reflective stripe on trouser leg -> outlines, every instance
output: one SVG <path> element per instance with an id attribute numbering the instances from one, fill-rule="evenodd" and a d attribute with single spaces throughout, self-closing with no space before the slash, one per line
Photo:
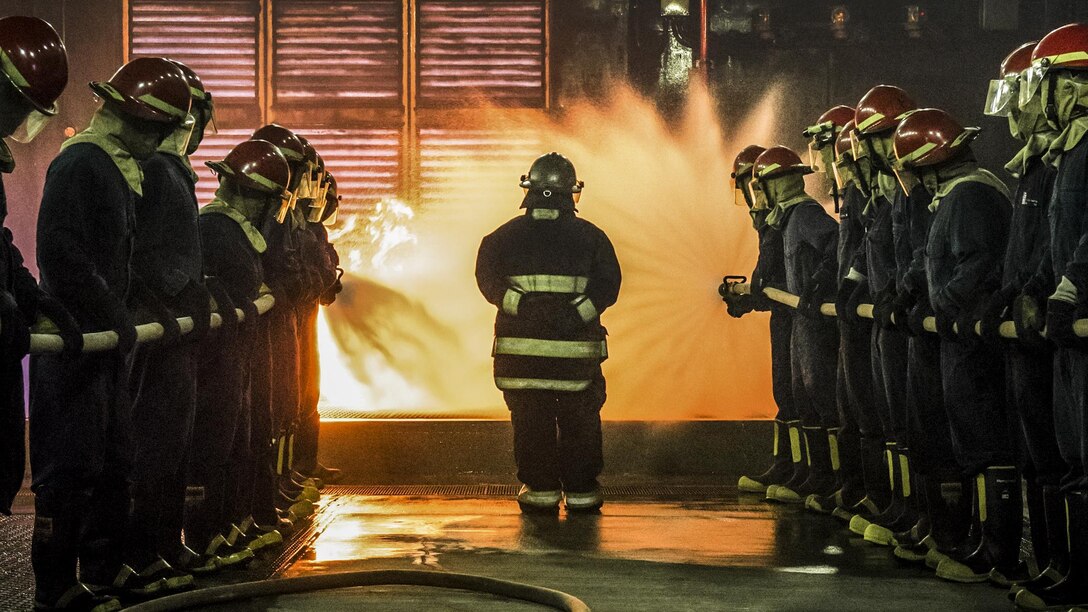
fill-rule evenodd
<path id="1" fill-rule="evenodd" d="M 892 492 L 894 493 L 895 473 L 896 469 L 895 460 L 895 454 L 894 450 L 897 445 L 893 442 L 885 443 L 885 455 L 889 476 L 889 480 Z"/>
<path id="2" fill-rule="evenodd" d="M 773 445 L 772 456 L 778 456 L 779 452 L 779 421 L 775 420 L 773 423 Z"/>
<path id="3" fill-rule="evenodd" d="M 789 427 L 789 432 L 791 448 L 791 458 L 793 463 L 799 463 L 802 461 L 801 446 L 801 433 L 800 428 L 796 425 L 800 421 L 792 421 Z"/>
<path id="4" fill-rule="evenodd" d="M 833 471 L 838 472 L 840 471 L 840 458 L 838 444 L 838 436 L 836 432 L 841 430 L 838 428 L 833 428 L 828 430 L 828 436 L 831 460 Z"/>
<path id="5" fill-rule="evenodd" d="M 899 464 L 903 497 L 908 499 L 911 495 L 911 482 L 909 464 L 909 460 L 906 449 L 902 449 L 899 454 Z"/>
<path id="6" fill-rule="evenodd" d="M 980 523 L 986 522 L 987 518 L 986 487 L 985 477 L 984 473 L 981 473 L 976 476 L 976 492 L 978 499 L 978 505 L 979 519 Z"/>

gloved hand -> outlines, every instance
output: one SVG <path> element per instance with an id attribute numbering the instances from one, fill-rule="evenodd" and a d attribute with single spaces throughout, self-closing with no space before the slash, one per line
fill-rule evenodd
<path id="1" fill-rule="evenodd" d="M 994 293 L 983 302 L 979 312 L 982 337 L 989 343 L 1001 343 L 1000 328 L 1005 319 L 1006 311 L 1010 310 L 1011 303 L 1016 294 L 1014 287 L 1008 286 Z"/>
<path id="2" fill-rule="evenodd" d="M 219 336 L 221 340 L 228 341 L 235 336 L 239 322 L 235 306 L 229 294 L 218 277 L 205 277 L 205 285 L 215 303 L 215 312 L 220 315 L 222 321 L 219 330 Z"/>
<path id="3" fill-rule="evenodd" d="M 558 306 L 557 301 L 554 295 L 535 293 L 529 293 L 522 296 L 517 309 L 517 317 L 544 326 L 549 326 L 553 324 Z"/>
<path id="4" fill-rule="evenodd" d="M 829 273 L 821 271 L 808 280 L 802 290 L 797 308 L 802 315 L 811 318 L 818 319 L 822 317 L 820 310 L 824 297 L 830 294 L 835 278 Z"/>
<path id="5" fill-rule="evenodd" d="M 958 340 L 965 345 L 974 345 L 979 343 L 982 339 L 975 329 L 976 325 L 979 321 L 979 317 L 975 313 L 973 309 L 968 308 L 961 310 L 956 320 L 956 326 L 957 330 L 956 335 Z"/>
<path id="6" fill-rule="evenodd" d="M 235 303 L 235 307 L 242 311 L 244 319 L 240 323 L 245 326 L 249 327 L 258 325 L 260 316 L 256 307 L 252 301 L 248 300 L 244 300 L 239 303 Z M 278 304 L 274 307 L 279 308 Z"/>
<path id="7" fill-rule="evenodd" d="M 1037 297 L 1022 292 L 1013 302 L 1012 309 L 1012 319 L 1016 328 L 1018 342 L 1029 347 L 1053 349 L 1053 345 L 1042 336 L 1042 332 L 1046 323 L 1046 316 L 1041 304 L 1046 304 L 1045 300 L 1039 301 Z"/>
<path id="8" fill-rule="evenodd" d="M 211 295 L 203 283 L 190 278 L 190 280 L 177 295 L 177 301 L 181 307 L 182 312 L 192 318 L 194 326 L 187 338 L 194 342 L 199 342 L 205 337 L 210 328 L 211 306 Z"/>
<path id="9" fill-rule="evenodd" d="M 58 329 L 58 335 L 62 338 L 64 345 L 62 356 L 67 359 L 73 359 L 81 354 L 83 347 L 83 334 L 77 322 L 59 300 L 43 292 L 39 292 L 37 304 L 39 314 L 49 319 Z"/>
<path id="10" fill-rule="evenodd" d="M 755 310 L 756 306 L 756 301 L 752 295 L 748 294 L 731 294 L 729 297 L 722 297 L 726 304 L 728 314 L 734 318 L 739 318 Z"/>
<path id="11" fill-rule="evenodd" d="M 181 335 L 180 328 L 174 315 L 154 291 L 137 275 L 133 275 L 130 284 L 130 290 L 137 303 L 144 308 L 151 317 L 153 322 L 159 323 L 163 327 L 164 333 L 159 342 L 160 346 L 170 346 L 177 343 Z"/>
<path id="12" fill-rule="evenodd" d="M 116 350 L 122 355 L 127 355 L 133 351 L 137 341 L 137 336 L 136 327 L 131 315 L 127 309 L 121 306 L 110 312 L 110 328 L 117 333 L 119 338 Z"/>
<path id="13" fill-rule="evenodd" d="M 0 359 L 7 363 L 12 361 L 17 362 L 28 354 L 30 346 L 30 331 L 29 324 L 12 294 L 6 291 L 0 290 Z"/>
<path id="14" fill-rule="evenodd" d="M 1077 317 L 1077 307 L 1075 303 L 1059 299 L 1049 299 L 1047 303 L 1046 322 L 1046 336 L 1060 347 L 1069 348 L 1078 346 L 1081 342 L 1072 329 Z"/>
<path id="15" fill-rule="evenodd" d="M 555 319 L 555 327 L 562 335 L 570 335 L 585 328 L 587 323 L 578 312 L 575 304 L 571 303 L 559 309 Z"/>
<path id="16" fill-rule="evenodd" d="M 873 299 L 873 318 L 875 323 L 879 325 L 884 329 L 895 329 L 896 326 L 893 320 L 894 306 L 897 296 L 894 289 L 888 288 L 879 292 Z M 902 318 L 897 321 L 902 325 Z"/>
<path id="17" fill-rule="evenodd" d="M 852 313 L 849 304 L 850 300 L 854 293 L 862 284 L 855 280 L 844 277 L 841 281 L 834 300 L 836 311 L 836 316 L 841 320 L 850 324 L 856 324 L 860 323 L 859 317 L 857 316 L 856 307 Z"/>
<path id="18" fill-rule="evenodd" d="M 912 335 L 920 336 L 929 332 L 924 328 L 924 318 L 934 315 L 927 301 L 921 301 L 914 306 L 906 317 L 907 321 L 907 325 L 902 328 Z"/>
<path id="19" fill-rule="evenodd" d="M 335 302 L 337 295 L 343 290 L 342 279 L 344 274 L 344 270 L 338 267 L 336 270 L 336 277 L 334 283 L 325 289 L 321 296 L 320 301 L 320 305 L 329 305 Z"/>
<path id="20" fill-rule="evenodd" d="M 960 342 L 960 338 L 954 328 L 955 324 L 958 322 L 959 314 L 943 310 L 934 310 L 934 315 L 936 322 L 937 334 L 944 340 L 951 342 Z"/>

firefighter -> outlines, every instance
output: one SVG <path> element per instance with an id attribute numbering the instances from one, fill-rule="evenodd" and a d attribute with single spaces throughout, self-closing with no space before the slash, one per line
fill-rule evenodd
<path id="1" fill-rule="evenodd" d="M 858 314 L 858 305 L 871 302 L 868 283 L 863 272 L 867 268 L 869 243 L 866 239 L 881 208 L 874 204 L 879 201 L 872 184 L 874 174 L 868 155 L 855 155 L 853 144 L 856 128 L 852 118 L 841 130 L 835 143 L 834 177 L 843 202 L 840 214 L 840 238 L 839 283 L 836 299 L 836 311 L 842 325 L 865 328 L 865 349 L 855 348 L 850 355 L 866 354 L 867 359 L 850 367 L 843 363 L 840 369 L 845 378 L 847 393 L 845 400 L 856 405 L 860 438 L 855 456 L 860 465 L 864 496 L 852 504 L 839 504 L 831 513 L 848 525 L 856 519 L 867 525 L 878 512 L 888 504 L 891 490 L 884 458 L 885 438 L 883 418 L 887 413 L 887 403 L 880 382 L 882 378 L 879 368 L 874 368 L 879 328 Z M 843 249 L 842 242 L 856 245 L 853 249 Z"/>
<path id="2" fill-rule="evenodd" d="M 766 222 L 782 234 L 787 290 L 801 297 L 801 301 L 792 320 L 790 349 L 792 391 L 802 421 L 808 465 L 808 475 L 802 483 L 795 478 L 772 491 L 772 499 L 789 503 L 803 503 L 809 495 L 831 496 L 838 489 L 832 451 L 834 429 L 838 427 L 838 416 L 834 396 L 837 346 L 838 340 L 833 321 L 819 313 L 819 305 L 833 296 L 836 275 L 837 225 L 818 203 L 805 192 L 804 175 L 812 172 L 791 149 L 777 145 L 764 151 L 754 162 L 752 189 L 762 194 L 771 210 Z"/>
<path id="3" fill-rule="evenodd" d="M 806 475 L 807 466 L 802 460 L 803 454 L 801 423 L 797 416 L 792 397 L 790 362 L 791 311 L 764 298 L 761 290 L 767 286 L 785 290 L 785 266 L 781 232 L 765 223 L 770 210 L 764 197 L 757 199 L 750 186 L 755 161 L 766 149 L 757 145 L 750 145 L 741 151 L 735 159 L 731 176 L 735 205 L 748 207 L 755 229 L 759 236 L 759 253 L 757 263 L 751 278 L 751 293 L 743 295 L 735 294 L 727 282 L 720 291 L 730 316 L 739 317 L 753 310 L 770 310 L 772 392 L 778 411 L 774 423 L 771 466 L 759 476 L 742 476 L 738 483 L 738 490 L 769 496 L 773 493 L 772 489 L 789 482 L 795 478 L 802 483 Z"/>
<path id="4" fill-rule="evenodd" d="M 198 147 L 212 118 L 212 98 L 199 77 L 184 64 L 173 62 L 185 75 L 192 99 L 191 118 L 166 139 L 154 156 L 143 162 L 143 196 L 136 201 L 133 269 L 176 316 L 190 316 L 195 326 L 185 342 L 174 345 L 148 344 L 136 348 L 131 383 L 134 440 L 133 511 L 125 560 L 133 567 L 145 567 L 161 557 L 180 571 L 202 569 L 199 557 L 181 543 L 186 481 L 185 467 L 196 407 L 197 348 L 193 343 L 203 339 L 210 325 L 211 298 L 204 282 L 195 185 L 196 177 L 188 158 Z M 184 574 L 170 581 L 167 586 L 172 591 L 193 585 L 192 575 Z"/>
<path id="5" fill-rule="evenodd" d="M 36 515 L 32 549 L 38 607 L 65 608 L 83 596 L 84 584 L 143 597 L 159 593 L 177 573 L 162 561 L 137 569 L 122 563 L 130 499 L 131 452 L 128 389 L 129 356 L 136 341 L 135 320 L 125 303 L 138 304 L 155 313 L 168 335 L 177 334 L 177 323 L 131 273 L 134 206 L 142 191 L 142 171 L 138 162 L 152 157 L 159 146 L 188 116 L 191 95 L 183 72 L 162 58 L 138 58 L 121 67 L 108 81 L 89 84 L 103 102 L 86 129 L 66 141 L 47 172 L 38 224 L 38 261 L 43 287 L 63 302 L 85 331 L 113 330 L 118 336 L 118 349 L 102 354 L 89 354 L 69 361 L 52 354 L 31 357 L 30 440 Z M 80 580 L 75 577 L 78 559 Z"/>
<path id="6" fill-rule="evenodd" d="M 862 438 L 881 439 L 879 419 L 872 408 L 872 378 L 869 374 L 871 323 L 844 318 L 839 320 L 839 354 L 836 382 L 836 396 L 840 426 L 829 430 L 833 466 L 842 488 L 832 497 L 808 496 L 805 507 L 819 512 L 830 513 L 837 509 L 846 513 L 867 500 L 862 449 Z M 835 178 L 836 146 L 848 125 L 853 130 L 854 107 L 840 105 L 828 110 L 803 133 L 809 140 L 810 165 L 832 183 L 831 191 L 839 217 L 838 261 L 836 295 L 840 292 L 865 235 L 864 211 L 866 199 L 854 183 L 846 183 L 840 188 Z"/>
<path id="7" fill-rule="evenodd" d="M 24 265 L 23 257 L 14 243 L 12 233 L 3 225 L 8 212 L 7 199 L 0 176 L 0 324 L 0 436 L 0 513 L 10 514 L 12 503 L 23 483 L 25 468 L 25 413 L 22 361 L 29 349 L 31 324 L 41 315 L 50 318 L 58 325 L 65 342 L 65 350 L 71 355 L 78 354 L 82 347 L 82 336 L 77 324 L 60 302 L 40 290 L 37 282 Z M 37 18 L 16 16 L 0 18 L 0 52 L 11 61 L 0 68 L 0 138 L 12 138 L 27 142 L 42 128 L 45 121 L 56 113 L 55 101 L 66 86 L 68 75 L 67 55 L 59 36 L 49 24 Z M 0 173 L 11 173 L 15 167 L 15 160 L 5 141 L 0 141 Z"/>
<path id="8" fill-rule="evenodd" d="M 277 217 L 291 174 L 286 160 L 273 144 L 262 140 L 249 140 L 238 145 L 221 161 L 207 163 L 221 179 L 214 201 L 201 209 L 199 220 L 200 235 L 204 251 L 204 274 L 218 279 L 232 304 L 243 309 L 245 321 L 228 347 L 211 338 L 201 345 L 198 375 L 198 411 L 194 428 L 188 496 L 190 505 L 185 524 L 186 543 L 202 553 L 206 571 L 246 563 L 254 557 L 250 541 L 236 541 L 234 487 L 238 457 L 246 455 L 250 444 L 250 402 L 247 373 L 252 367 L 249 357 L 267 348 L 259 343 L 263 338 L 253 303 L 265 282 L 261 257 L 268 244 L 258 229 L 267 217 Z"/>
<path id="9" fill-rule="evenodd" d="M 904 119 L 895 132 L 895 153 L 901 167 L 913 174 L 934 197 L 930 206 L 933 216 L 924 255 L 930 302 L 941 341 L 940 361 L 946 412 L 951 426 L 955 462 L 975 483 L 979 540 L 976 551 L 961 549 L 939 563 L 937 576 L 959 582 L 985 582 L 994 570 L 1005 573 L 1017 566 L 1022 519 L 1020 478 L 1003 395 L 995 381 L 1004 380 L 1002 358 L 981 341 L 975 330 L 981 298 L 998 289 L 1001 256 L 1008 237 L 1008 226 L 1011 210 L 1007 188 L 996 176 L 978 167 L 969 146 L 979 129 L 962 127 L 944 111 L 923 108 Z"/>
<path id="10" fill-rule="evenodd" d="M 1029 101 L 1037 92 L 1048 123 L 1059 131 L 1044 159 L 1058 168 L 1049 207 L 1052 275 L 1058 285 L 1045 302 L 1045 327 L 1047 337 L 1057 344 L 1053 393 L 1054 399 L 1054 417 L 1060 451 L 1067 467 L 1060 486 L 1065 498 L 1065 520 L 1069 557 L 1061 580 L 1047 588 L 1039 586 L 1020 592 L 1016 597 L 1017 606 L 1038 611 L 1050 606 L 1071 607 L 1088 605 L 1088 468 L 1088 421 L 1085 416 L 1088 405 L 1088 390 L 1083 383 L 1088 377 L 1088 359 L 1083 342 L 1073 331 L 1073 321 L 1085 317 L 1088 283 L 1083 192 L 1088 188 L 1088 178 L 1084 170 L 1088 165 L 1088 141 L 1084 137 L 1088 128 L 1088 24 L 1071 24 L 1054 30 L 1042 39 L 1032 52 L 1032 62 L 1020 89 L 1021 107 L 1030 107 Z M 1038 314 L 1039 305 L 1017 308 Z M 1023 301 L 1036 301 L 1025 291 Z"/>
<path id="11" fill-rule="evenodd" d="M 594 225 L 577 217 L 575 207 L 584 186 L 577 178 L 573 163 L 554 151 L 536 159 L 521 181 L 525 214 L 510 221 L 482 239 L 476 265 L 476 281 L 485 298 L 498 308 L 493 352 L 495 381 L 511 412 L 518 479 L 523 483 L 517 499 L 523 511 L 554 512 L 563 497 L 569 512 L 597 511 L 603 503 L 597 479 L 603 466 L 600 412 L 605 400 L 605 384 L 600 365 L 607 355 L 605 330 L 599 316 L 617 300 L 622 275 L 613 247 L 605 234 Z"/>
<path id="12" fill-rule="evenodd" d="M 999 342 L 1001 320 L 1014 310 L 1014 299 L 1023 292 L 1032 295 L 1036 304 L 1041 302 L 1054 290 L 1053 274 L 1046 257 L 1050 242 L 1046 207 L 1051 197 L 1055 173 L 1053 167 L 1042 160 L 1058 133 L 1047 122 L 1037 92 L 1021 110 L 1018 97 L 1021 74 L 1030 67 L 1032 53 L 1037 43 L 1033 41 L 1020 46 L 1006 57 L 1000 68 L 1000 78 L 992 81 L 985 110 L 987 115 L 1007 117 L 1011 134 L 1025 144 L 1005 169 L 1019 182 L 1013 201 L 1009 243 L 1005 252 L 1001 289 L 990 297 L 981 312 L 983 336 Z M 1017 416 L 1014 434 L 1018 434 L 1023 450 L 1020 463 L 1027 487 L 1029 522 L 1037 565 L 1042 570 L 1037 581 L 1030 581 L 1026 566 L 1022 561 L 1014 575 L 995 574 L 991 579 L 1003 578 L 1033 588 L 1052 584 L 1063 561 L 1053 559 L 1064 546 L 1064 503 L 1058 486 L 1066 468 L 1058 446 L 1053 415 L 1053 345 L 1042 339 L 1036 331 L 1025 329 L 1020 341 L 1001 344 L 1005 354 L 1006 400 Z"/>

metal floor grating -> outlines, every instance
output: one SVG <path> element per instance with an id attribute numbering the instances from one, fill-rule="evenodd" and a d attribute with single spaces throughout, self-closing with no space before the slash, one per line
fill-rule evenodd
<path id="1" fill-rule="evenodd" d="M 32 604 L 34 588 L 34 581 L 30 558 L 30 543 L 33 530 L 34 516 L 25 514 L 5 517 L 0 517 L 0 610 L 28 610 Z"/>
<path id="2" fill-rule="evenodd" d="M 497 497 L 509 497 L 517 494 L 519 486 L 512 484 L 472 484 L 468 485 L 389 485 L 333 486 L 327 487 L 326 492 L 331 495 L 405 496 Z M 705 485 L 637 485 L 609 486 L 602 486 L 603 495 L 610 497 L 665 499 L 690 499 L 735 497 L 737 492 L 735 486 Z"/>

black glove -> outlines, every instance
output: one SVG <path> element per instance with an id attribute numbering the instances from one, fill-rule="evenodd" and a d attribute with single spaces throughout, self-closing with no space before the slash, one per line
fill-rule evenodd
<path id="1" fill-rule="evenodd" d="M 756 309 L 757 303 L 753 295 L 747 294 L 732 294 L 728 297 L 723 298 L 726 304 L 728 314 L 734 318 L 739 318 L 751 312 Z"/>
<path id="2" fill-rule="evenodd" d="M 847 278 L 843 278 L 840 283 L 834 301 L 836 309 L 836 316 L 842 321 L 852 324 L 857 324 L 860 322 L 856 312 L 856 306 L 852 313 L 849 304 L 850 300 L 854 293 L 862 284 L 855 280 Z"/>
<path id="3" fill-rule="evenodd" d="M 1041 334 L 1046 323 L 1046 315 L 1043 307 L 1046 303 L 1045 299 L 1041 301 L 1034 296 L 1023 292 L 1013 302 L 1012 309 L 1012 319 L 1016 328 L 1017 341 L 1026 346 L 1043 349 L 1052 349 L 1053 345 Z"/>
<path id="4" fill-rule="evenodd" d="M 12 294 L 6 291 L 0 290 L 0 357 L 5 363 L 18 362 L 28 354 L 30 346 L 30 326 Z"/>
<path id="5" fill-rule="evenodd" d="M 518 318 L 524 319 L 545 326 L 551 326 L 554 320 L 557 307 L 556 301 L 554 295 L 532 293 L 530 294 L 524 294 L 518 304 L 517 313 Z"/>
<path id="6" fill-rule="evenodd" d="M 823 316 L 820 309 L 824 297 L 830 294 L 835 280 L 832 274 L 821 271 L 808 280 L 802 290 L 797 309 L 805 316 L 818 319 Z"/>
<path id="7" fill-rule="evenodd" d="M 260 316 L 256 306 L 251 300 L 244 300 L 240 303 L 235 303 L 235 307 L 242 311 L 245 320 L 241 322 L 241 324 L 248 327 L 258 325 Z M 280 308 L 284 306 L 278 304 L 274 308 Z"/>
<path id="8" fill-rule="evenodd" d="M 873 314 L 874 322 L 885 329 L 895 329 L 896 325 L 893 321 L 893 314 L 895 310 L 894 304 L 898 297 L 894 290 L 890 289 L 885 289 L 874 296 L 873 303 Z M 898 319 L 899 323 L 902 324 L 903 319 Z"/>
<path id="9" fill-rule="evenodd" d="M 325 289 L 320 298 L 320 304 L 326 306 L 335 302 L 337 295 L 343 290 L 342 278 L 344 274 L 344 270 L 338 267 L 336 270 L 336 278 L 332 285 L 331 285 Z"/>
<path id="10" fill-rule="evenodd" d="M 1071 348 L 1080 345 L 1081 341 L 1074 332 L 1073 325 L 1077 317 L 1077 304 L 1068 301 L 1056 299 L 1049 299 L 1047 303 L 1046 322 L 1046 336 L 1060 347 Z"/>
<path id="11" fill-rule="evenodd" d="M 184 313 L 192 318 L 194 326 L 188 337 L 191 341 L 198 342 L 204 338 L 209 331 L 211 314 L 211 296 L 204 284 L 194 279 L 190 279 L 177 296 L 177 301 Z"/>
<path id="12" fill-rule="evenodd" d="M 980 342 L 982 338 L 975 330 L 976 325 L 979 321 L 979 318 L 972 309 L 964 309 L 959 314 L 956 320 L 956 326 L 957 330 L 956 335 L 959 341 L 966 345 L 974 345 Z"/>
<path id="13" fill-rule="evenodd" d="M 918 303 L 914 306 L 906 317 L 907 323 L 902 329 L 907 330 L 910 334 L 919 336 L 928 333 L 924 326 L 924 319 L 929 316 L 933 316 L 932 310 L 927 302 L 923 301 Z"/>
<path id="14" fill-rule="evenodd" d="M 1000 328 L 1006 317 L 1006 311 L 1011 310 L 1011 303 L 1016 294 L 1011 286 L 996 292 L 983 302 L 979 312 L 982 337 L 989 343 L 1001 343 Z"/>
<path id="15" fill-rule="evenodd" d="M 110 312 L 110 328 L 118 334 L 118 343 L 116 350 L 122 355 L 126 355 L 132 352 L 137 342 L 137 333 L 134 322 L 131 315 L 127 309 L 122 306 Z"/>
<path id="16" fill-rule="evenodd" d="M 55 298 L 40 291 L 37 302 L 38 312 L 53 322 L 58 329 L 58 334 L 62 339 L 64 343 L 62 354 L 66 359 L 73 359 L 81 354 L 83 347 L 83 334 L 78 324 L 65 307 Z"/>
<path id="17" fill-rule="evenodd" d="M 582 317 L 573 302 L 564 307 L 560 308 L 556 316 L 555 323 L 556 328 L 562 335 L 569 335 L 581 330 L 587 326 L 587 322 Z"/>
<path id="18" fill-rule="evenodd" d="M 137 303 L 147 310 L 153 322 L 159 323 L 163 328 L 164 332 L 160 342 L 160 346 L 169 346 L 177 343 L 181 335 L 180 328 L 174 315 L 165 304 L 143 280 L 134 275 L 130 284 L 132 294 Z"/>
<path id="19" fill-rule="evenodd" d="M 952 342 L 959 342 L 960 340 L 954 327 L 958 320 L 958 314 L 949 312 L 944 310 L 935 310 L 934 314 L 936 325 L 938 335 L 944 340 Z"/>
<path id="20" fill-rule="evenodd" d="M 222 322 L 219 331 L 219 338 L 225 340 L 233 338 L 237 330 L 238 318 L 234 303 L 219 278 L 215 277 L 205 277 L 205 284 L 216 305 L 215 312 L 219 314 Z"/>

